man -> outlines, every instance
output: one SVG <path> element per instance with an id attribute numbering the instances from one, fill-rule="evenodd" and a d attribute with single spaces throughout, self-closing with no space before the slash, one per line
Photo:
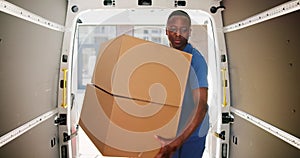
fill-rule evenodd
<path id="1" fill-rule="evenodd" d="M 188 43 L 188 39 L 190 35 L 191 31 L 191 20 L 189 16 L 186 12 L 180 10 L 176 10 L 169 15 L 167 22 L 166 34 L 168 37 L 171 47 L 189 53 L 193 55 L 191 63 L 191 68 L 183 102 L 182 110 L 182 114 L 180 118 L 180 127 L 182 124 L 186 124 L 184 129 L 181 129 L 184 131 L 179 132 L 177 137 L 172 140 L 168 140 L 158 136 L 155 137 L 161 142 L 162 146 L 159 152 L 156 156 L 156 158 L 168 158 L 172 156 L 175 158 L 201 158 L 205 147 L 205 143 L 206 135 L 208 131 L 208 115 L 206 115 L 208 110 L 207 101 L 207 92 L 208 88 L 207 75 L 207 65 L 203 57 L 197 49 L 193 48 L 191 44 Z M 185 123 L 187 117 L 183 116 L 187 108 L 192 108 L 190 107 L 195 107 L 195 112 L 189 112 L 189 115 L 193 115 L 189 122 Z"/>

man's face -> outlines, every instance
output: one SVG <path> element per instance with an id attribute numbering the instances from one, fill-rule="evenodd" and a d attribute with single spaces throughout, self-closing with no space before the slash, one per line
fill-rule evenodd
<path id="1" fill-rule="evenodd" d="M 184 16 L 177 15 L 172 17 L 168 20 L 167 25 L 166 35 L 167 35 L 170 42 L 171 47 L 175 48 L 176 49 L 183 50 L 185 47 L 187 43 L 190 33 L 190 27 L 188 18 Z"/>

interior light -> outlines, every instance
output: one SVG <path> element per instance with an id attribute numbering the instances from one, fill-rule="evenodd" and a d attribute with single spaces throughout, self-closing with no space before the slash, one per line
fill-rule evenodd
<path id="1" fill-rule="evenodd" d="M 109 6 L 113 5 L 114 7 L 115 3 L 115 0 L 104 0 L 103 3 L 105 6 Z"/>
<path id="2" fill-rule="evenodd" d="M 138 0 L 138 5 L 146 5 L 151 6 L 152 4 L 152 0 Z"/>
<path id="3" fill-rule="evenodd" d="M 174 5 L 175 7 L 180 6 L 186 6 L 186 1 L 184 0 L 175 0 L 174 3 Z"/>
<path id="4" fill-rule="evenodd" d="M 186 1 L 178 1 L 177 4 L 179 6 L 186 6 Z"/>

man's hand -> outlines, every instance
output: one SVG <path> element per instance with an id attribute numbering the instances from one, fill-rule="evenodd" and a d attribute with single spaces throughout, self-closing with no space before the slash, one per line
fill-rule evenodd
<path id="1" fill-rule="evenodd" d="M 188 139 L 188 138 L 196 129 L 201 123 L 202 122 L 204 118 L 208 108 L 207 103 L 207 88 L 198 88 L 193 90 L 193 99 L 197 106 L 196 112 L 192 120 L 184 130 L 182 134 L 175 139 L 167 139 L 157 136 L 154 137 L 160 142 L 162 147 L 158 153 L 155 157 L 156 158 L 170 158 L 175 151 L 180 148 L 184 141 Z"/>
<path id="2" fill-rule="evenodd" d="M 160 150 L 154 158 L 171 158 L 172 154 L 177 150 L 177 148 L 181 145 L 175 142 L 176 139 L 168 139 L 161 137 L 157 135 L 155 135 L 155 138 L 160 142 L 161 146 Z"/>

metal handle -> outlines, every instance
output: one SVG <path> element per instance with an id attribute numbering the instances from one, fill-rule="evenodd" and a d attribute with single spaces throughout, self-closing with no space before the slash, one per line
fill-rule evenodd
<path id="1" fill-rule="evenodd" d="M 67 77 L 67 73 L 68 69 L 64 69 L 66 68 L 62 69 L 63 73 L 64 73 L 63 80 L 63 90 L 62 105 L 61 105 L 63 108 L 67 108 L 66 97 L 66 85 L 67 81 L 66 83 Z"/>
<path id="2" fill-rule="evenodd" d="M 226 80 L 225 76 L 226 68 L 222 68 L 221 72 L 222 70 L 222 74 L 223 88 L 223 105 L 224 107 L 227 106 L 226 90 Z"/>

